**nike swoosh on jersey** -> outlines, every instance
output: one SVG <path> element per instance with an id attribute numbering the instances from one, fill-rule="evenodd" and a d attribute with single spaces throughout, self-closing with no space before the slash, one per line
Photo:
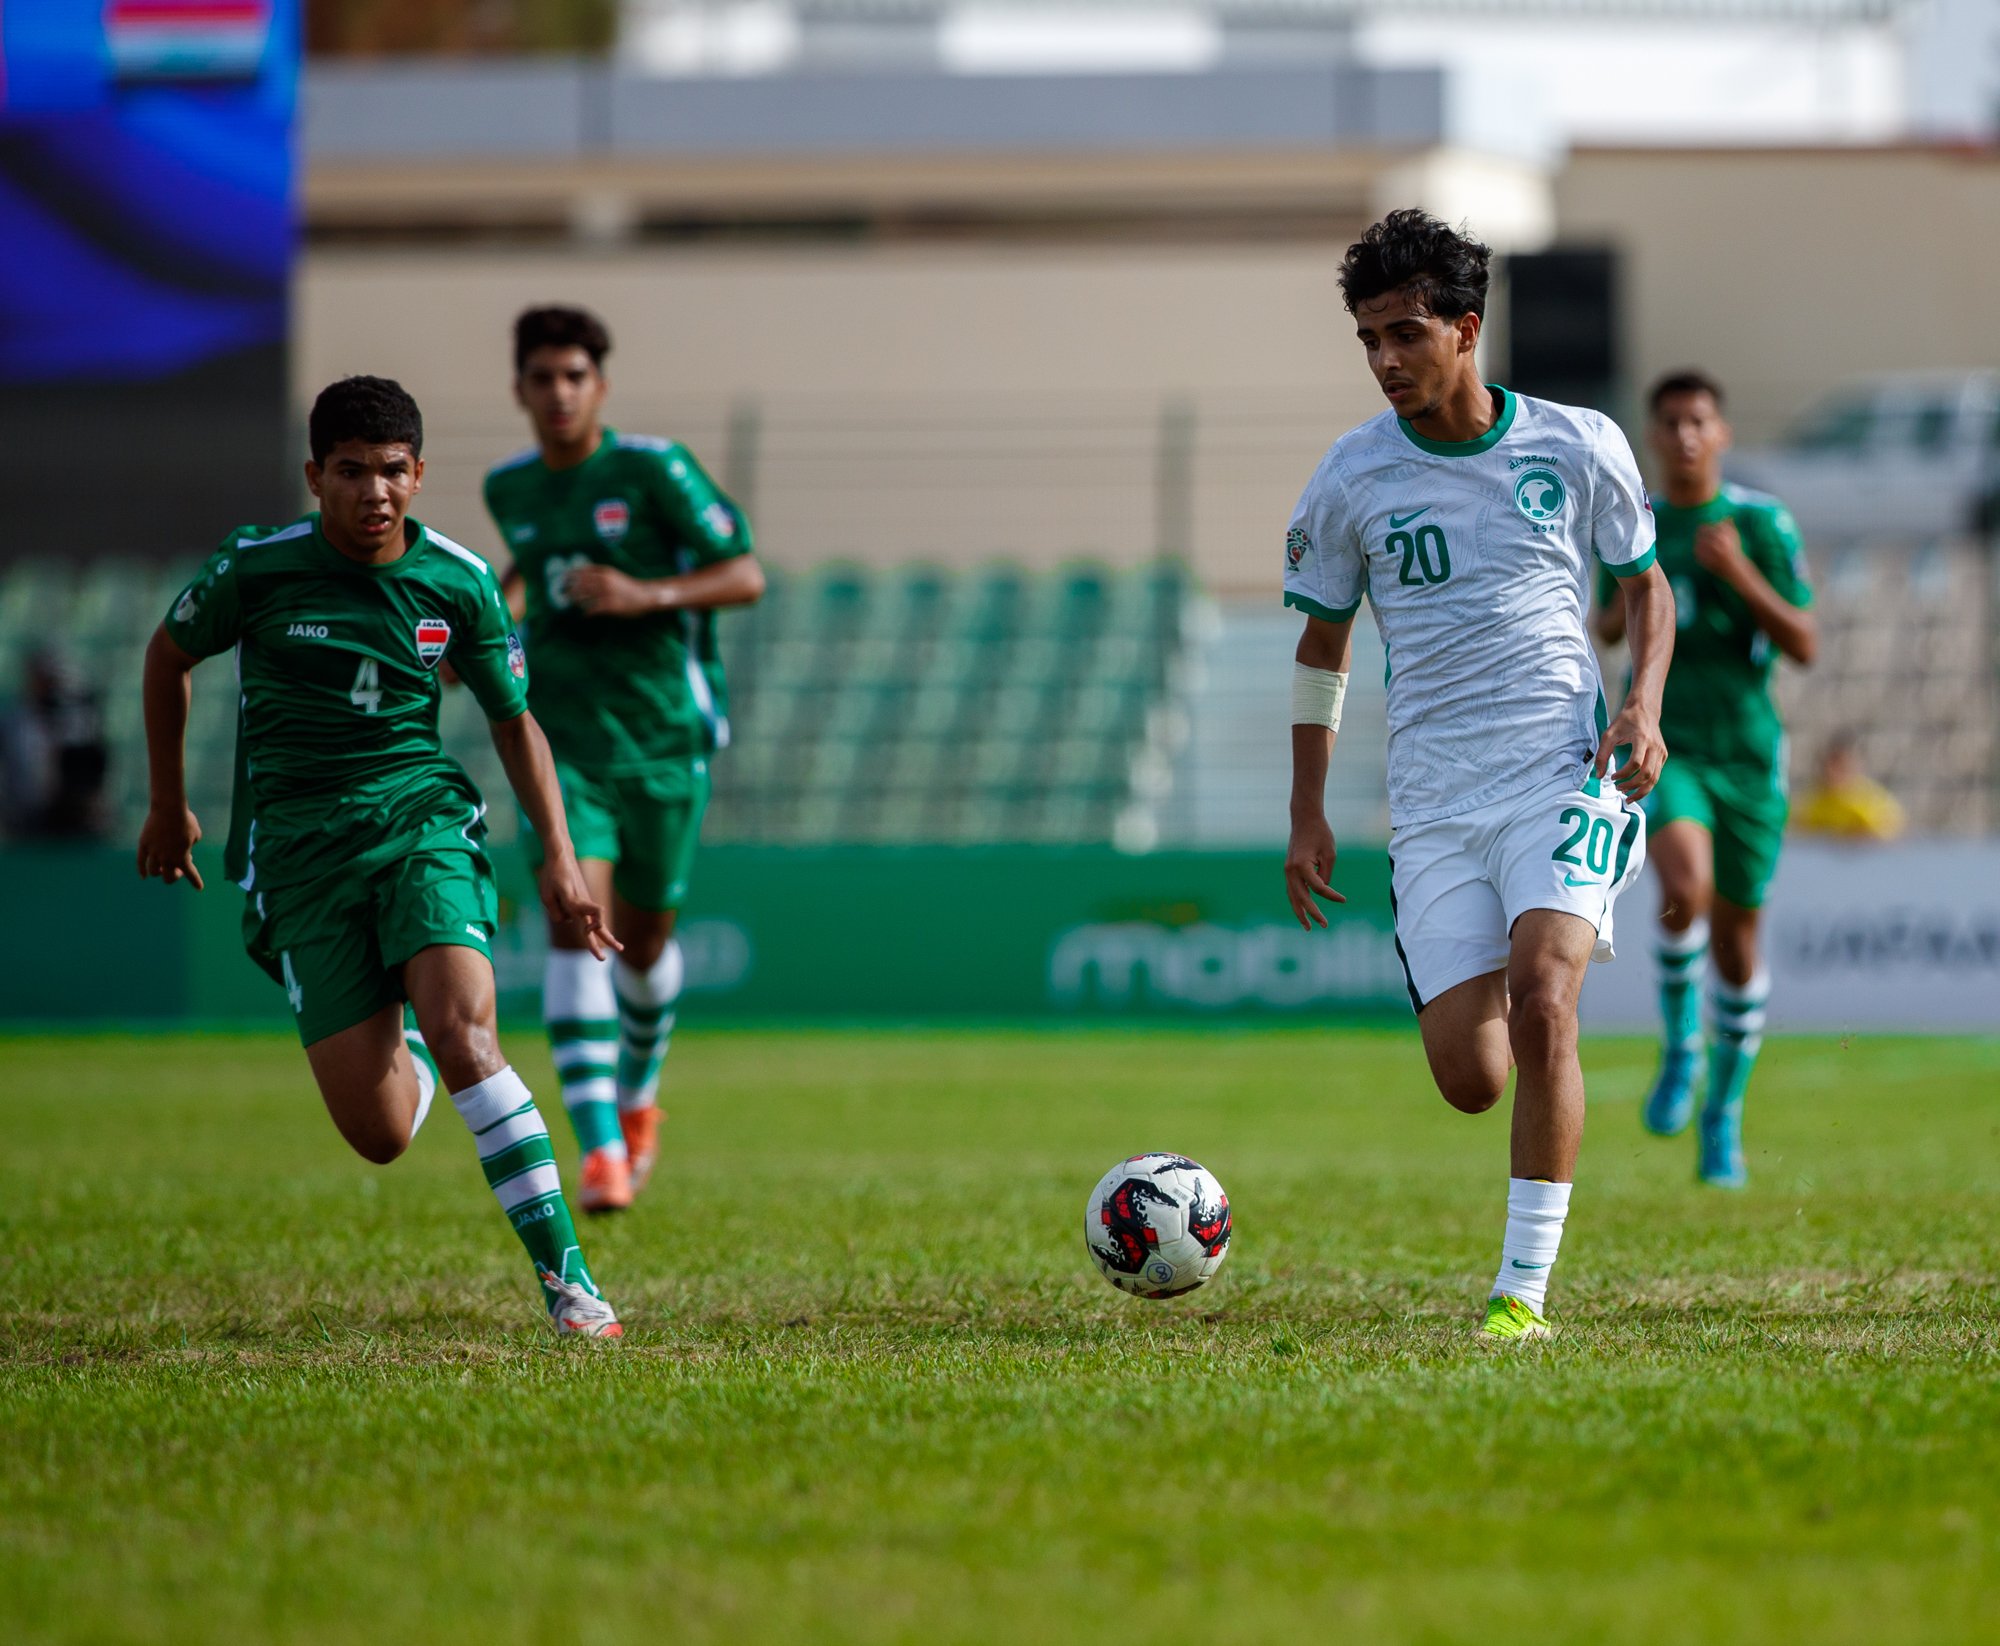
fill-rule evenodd
<path id="1" fill-rule="evenodd" d="M 1429 510 L 1431 506 L 1427 505 L 1411 513 L 1400 516 L 1392 512 L 1390 516 L 1390 525 L 1392 529 L 1400 528 L 1414 521 Z"/>
<path id="2" fill-rule="evenodd" d="M 1566 872 L 1564 884 L 1568 887 L 1574 888 L 1597 885 L 1598 881 L 1588 878 L 1579 881 L 1572 873 Z"/>

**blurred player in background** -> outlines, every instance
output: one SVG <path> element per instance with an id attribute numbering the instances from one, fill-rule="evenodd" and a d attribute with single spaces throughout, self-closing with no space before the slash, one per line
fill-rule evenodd
<path id="1" fill-rule="evenodd" d="M 140 874 L 203 887 L 191 853 L 202 832 L 185 799 L 185 740 L 192 671 L 201 660 L 234 649 L 240 694 L 235 791 L 225 870 L 248 894 L 243 933 L 251 956 L 286 989 L 310 1065 L 335 1126 L 362 1157 L 383 1164 L 401 1155 L 424 1120 L 440 1077 L 474 1138 L 487 1180 L 534 1262 L 557 1330 L 614 1337 L 622 1331 L 585 1265 L 544 1126 L 529 1091 L 499 1050 L 490 945 L 498 912 L 478 790 L 438 741 L 439 668 L 448 658 L 484 709 L 511 786 L 550 848 L 539 885 L 551 914 L 602 947 L 603 917 L 572 854 L 550 750 L 527 709 L 524 663 L 495 576 L 482 558 L 407 516 L 422 479 L 422 421 L 414 400 L 393 380 L 355 376 L 326 388 L 310 411 L 307 482 L 321 509 L 287 526 L 233 530 L 170 611 L 147 649 L 143 684 L 152 799 L 137 849 Z M 406 999 L 422 1032 L 405 1026 Z"/>
<path id="2" fill-rule="evenodd" d="M 1369 364 L 1392 408 L 1339 439 L 1309 482 L 1287 534 L 1284 603 L 1306 614 L 1294 666 L 1292 826 L 1285 870 L 1292 909 L 1306 929 L 1327 924 L 1314 896 L 1330 898 L 1336 845 L 1324 813 L 1324 788 L 1350 662 L 1352 621 L 1365 594 L 1387 648 L 1392 882 L 1397 942 L 1430 1067 L 1446 1101 L 1471 1114 L 1493 1107 L 1518 1063 L 1505 1238 L 1481 1333 L 1494 1340 L 1546 1336 L 1545 1295 L 1567 1212 L 1585 1113 L 1576 1010 L 1586 965 L 1611 956 L 1613 902 L 1645 860 L 1645 824 L 1636 803 L 1653 787 L 1665 758 L 1658 708 L 1673 642 L 1672 594 L 1654 562 L 1652 517 L 1634 459 L 1619 429 L 1600 413 L 1517 396 L 1481 381 L 1476 356 L 1488 283 L 1489 250 L 1417 210 L 1394 212 L 1348 250 L 1339 279 Z M 1634 639 L 1634 680 L 1617 717 L 1609 720 L 1586 627 L 1587 566 L 1593 556 L 1620 581 Z"/>
<path id="3" fill-rule="evenodd" d="M 709 759 L 730 740 L 714 610 L 757 601 L 765 588 L 747 520 L 686 448 L 670 440 L 617 432 L 602 423 L 610 338 L 599 319 L 577 308 L 542 307 L 521 314 L 514 335 L 515 395 L 535 431 L 536 446 L 494 467 L 485 481 L 485 502 L 514 562 L 505 579 L 533 661 L 529 699 L 551 742 L 578 857 L 592 898 L 607 906 L 624 953 L 607 963 L 576 922 L 552 918 L 543 1001 L 547 1032 L 582 1155 L 580 1202 L 591 1213 L 625 1209 L 650 1176 L 658 1148 L 657 1092 L 685 970 L 673 926 L 685 896 L 710 786 Z M 540 862 L 539 832 L 530 832 L 530 854 Z"/>
<path id="4" fill-rule="evenodd" d="M 1787 817 L 1786 740 L 1769 685 L 1778 652 L 1808 666 L 1816 653 L 1817 633 L 1796 525 L 1779 500 L 1722 481 L 1721 464 L 1731 438 L 1721 386 L 1700 372 L 1684 371 L 1660 379 L 1649 395 L 1648 443 L 1665 483 L 1655 500 L 1660 564 L 1674 589 L 1678 632 L 1660 720 L 1673 757 L 1647 803 L 1652 858 L 1661 892 L 1658 958 L 1664 1039 L 1660 1071 L 1643 1109 L 1644 1125 L 1660 1136 L 1678 1135 L 1692 1118 L 1702 1055 L 1699 990 L 1712 948 L 1715 971 L 1706 1094 L 1701 1110 L 1698 1173 L 1707 1184 L 1736 1188 L 1747 1180 L 1741 1139 L 1744 1094 L 1762 1042 L 1770 983 L 1758 949 L 1759 915 L 1777 864 Z M 1608 580 L 1600 580 L 1597 631 L 1610 644 L 1624 637 L 1627 617 Z"/>

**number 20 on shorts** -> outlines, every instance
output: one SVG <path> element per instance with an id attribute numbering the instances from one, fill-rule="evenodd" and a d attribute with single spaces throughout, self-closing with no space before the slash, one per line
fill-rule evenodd
<path id="1" fill-rule="evenodd" d="M 1570 831 L 1552 853 L 1552 861 L 1585 868 L 1593 875 L 1603 876 L 1609 868 L 1615 832 L 1611 821 L 1601 816 L 1594 817 L 1582 807 L 1571 806 L 1563 809 L 1558 819 Z M 1585 855 L 1580 859 L 1575 852 L 1580 845 Z"/>

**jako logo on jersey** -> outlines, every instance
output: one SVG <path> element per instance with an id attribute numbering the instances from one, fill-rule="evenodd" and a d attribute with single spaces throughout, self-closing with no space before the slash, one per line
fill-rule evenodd
<path id="1" fill-rule="evenodd" d="M 1560 477 L 1550 468 L 1534 467 L 1523 472 L 1515 482 L 1514 491 L 1515 502 L 1521 513 L 1530 520 L 1539 523 L 1552 520 L 1561 513 L 1566 502 L 1566 489 Z"/>
<path id="2" fill-rule="evenodd" d="M 434 667 L 444 656 L 451 637 L 451 627 L 443 619 L 425 618 L 418 621 L 415 628 L 415 643 L 420 662 L 427 668 Z"/>
<path id="3" fill-rule="evenodd" d="M 507 637 L 507 653 L 509 670 L 516 679 L 524 679 L 526 674 L 525 655 L 518 633 L 510 632 Z"/>
<path id="4" fill-rule="evenodd" d="M 326 639 L 330 637 L 330 625 L 313 623 L 295 622 L 288 627 L 287 638 L 315 639 Z"/>
<path id="5" fill-rule="evenodd" d="M 630 506 L 622 499 L 606 499 L 597 503 L 593 510 L 594 527 L 600 537 L 608 541 L 614 541 L 623 537 L 629 528 L 630 520 Z"/>
<path id="6" fill-rule="evenodd" d="M 1287 532 L 1286 543 L 1286 559 L 1288 567 L 1295 569 L 1299 566 L 1311 546 L 1311 539 L 1304 527 L 1293 527 Z"/>

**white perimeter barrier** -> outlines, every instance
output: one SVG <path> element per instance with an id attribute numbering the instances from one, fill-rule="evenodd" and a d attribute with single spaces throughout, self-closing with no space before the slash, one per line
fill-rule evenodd
<path id="1" fill-rule="evenodd" d="M 2000 1032 L 2000 841 L 1915 841 L 1885 845 L 1847 846 L 1788 841 L 1764 917 L 1764 948 L 1772 976 L 1771 1027 L 1775 1029 Z M 1659 886 L 1650 868 L 1616 908 L 1616 962 L 1591 967 L 1583 998 L 1584 1022 L 1599 1028 L 1655 1028 L 1658 1022 L 1653 954 Z"/>

